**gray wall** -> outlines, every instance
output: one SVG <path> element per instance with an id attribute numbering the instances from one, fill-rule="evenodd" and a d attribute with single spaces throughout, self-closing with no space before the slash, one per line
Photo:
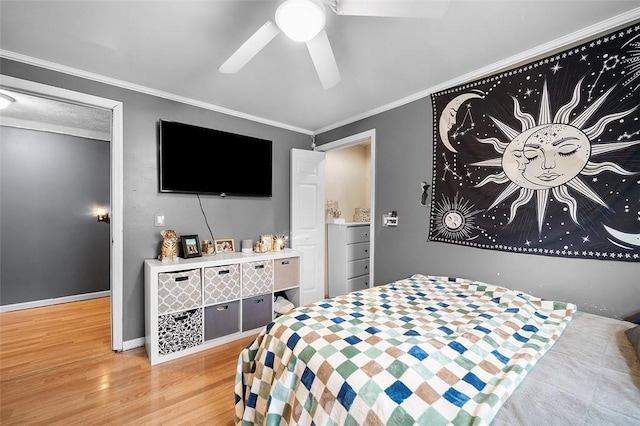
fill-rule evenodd
<path id="1" fill-rule="evenodd" d="M 376 128 L 376 163 L 375 210 L 378 216 L 373 218 L 375 241 L 375 284 L 382 284 L 418 273 L 469 278 L 521 290 L 540 297 L 576 303 L 580 310 L 611 317 L 623 318 L 640 310 L 640 267 L 638 263 L 557 258 L 483 250 L 427 241 L 429 217 L 429 208 L 420 205 L 420 181 L 431 182 L 433 146 L 432 112 L 430 98 L 424 98 L 403 106 L 317 136 L 315 141 L 319 145 L 370 129 Z M 395 228 L 381 228 L 381 214 L 396 209 L 399 216 L 399 226 Z"/>
<path id="2" fill-rule="evenodd" d="M 200 197 L 214 235 L 218 238 L 235 238 L 237 243 L 242 237 L 255 239 L 266 233 L 288 233 L 290 209 L 289 198 L 290 148 L 308 148 L 312 142 L 310 136 L 246 120 L 156 97 L 8 60 L 2 59 L 0 63 L 1 74 L 116 100 L 123 102 L 124 120 L 124 321 L 123 333 L 125 342 L 144 336 L 144 284 L 143 263 L 145 259 L 157 257 L 161 239 L 160 230 L 167 228 L 175 229 L 180 234 L 197 234 L 204 238 L 209 233 L 195 195 L 158 194 L 157 159 L 157 122 L 162 118 L 273 140 L 273 197 L 268 199 Z M 154 212 L 163 212 L 166 216 L 166 227 L 154 227 Z M 202 166 L 213 166 L 199 159 L 195 159 Z"/>
<path id="3" fill-rule="evenodd" d="M 0 304 L 4 305 L 109 290 L 109 226 L 98 222 L 92 213 L 95 206 L 109 207 L 110 146 L 109 142 L 51 133 L 0 126 L 0 204 L 2 211 L 0 218 Z"/>

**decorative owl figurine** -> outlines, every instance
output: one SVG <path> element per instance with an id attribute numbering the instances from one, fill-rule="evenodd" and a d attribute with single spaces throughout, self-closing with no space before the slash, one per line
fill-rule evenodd
<path id="1" fill-rule="evenodd" d="M 163 262 L 168 262 L 177 260 L 178 256 L 177 241 L 177 233 L 173 230 L 162 230 L 161 233 L 163 240 L 161 247 L 161 251 L 158 258 Z"/>

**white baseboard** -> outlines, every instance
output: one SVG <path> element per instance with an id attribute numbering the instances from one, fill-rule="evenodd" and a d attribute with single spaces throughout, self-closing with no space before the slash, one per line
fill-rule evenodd
<path id="1" fill-rule="evenodd" d="M 143 337 L 139 338 L 123 342 L 123 351 L 125 351 L 139 347 L 141 347 L 145 345 L 145 339 L 146 338 Z"/>
<path id="2" fill-rule="evenodd" d="M 32 308 L 59 304 L 78 301 L 104 297 L 109 297 L 111 294 L 110 290 L 105 290 L 107 291 L 96 292 L 48 299 L 13 304 L 0 306 L 0 313 Z"/>

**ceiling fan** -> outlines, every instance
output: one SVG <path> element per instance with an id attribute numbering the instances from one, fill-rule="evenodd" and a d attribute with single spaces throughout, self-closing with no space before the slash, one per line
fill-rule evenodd
<path id="1" fill-rule="evenodd" d="M 271 41 L 282 31 L 291 39 L 300 42 L 305 42 L 315 68 L 323 87 L 327 89 L 336 85 L 341 79 L 339 70 L 327 34 L 324 28 L 326 21 L 325 8 L 322 0 L 285 0 L 280 2 L 275 12 L 275 24 L 270 19 L 263 25 L 228 58 L 219 68 L 220 72 L 232 74 L 239 71 Z M 415 18 L 434 18 L 442 16 L 448 8 L 450 0 L 324 0 L 335 14 L 340 15 Z"/>

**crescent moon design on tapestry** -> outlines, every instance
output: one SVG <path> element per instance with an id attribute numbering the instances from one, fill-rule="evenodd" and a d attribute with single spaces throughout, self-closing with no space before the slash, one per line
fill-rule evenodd
<path id="1" fill-rule="evenodd" d="M 476 92 L 468 92 L 470 93 L 465 93 L 458 96 L 453 99 L 447 104 L 439 118 L 439 132 L 442 142 L 449 151 L 456 153 L 458 152 L 452 145 L 448 137 L 448 133 L 456 123 L 457 119 L 457 113 L 461 105 L 470 99 L 477 98 L 484 99 L 483 95 Z"/>
<path id="2" fill-rule="evenodd" d="M 614 229 L 607 226 L 603 224 L 603 226 L 608 233 L 612 236 L 618 240 L 628 244 L 636 246 L 640 246 L 640 234 L 635 234 L 625 233 Z"/>

